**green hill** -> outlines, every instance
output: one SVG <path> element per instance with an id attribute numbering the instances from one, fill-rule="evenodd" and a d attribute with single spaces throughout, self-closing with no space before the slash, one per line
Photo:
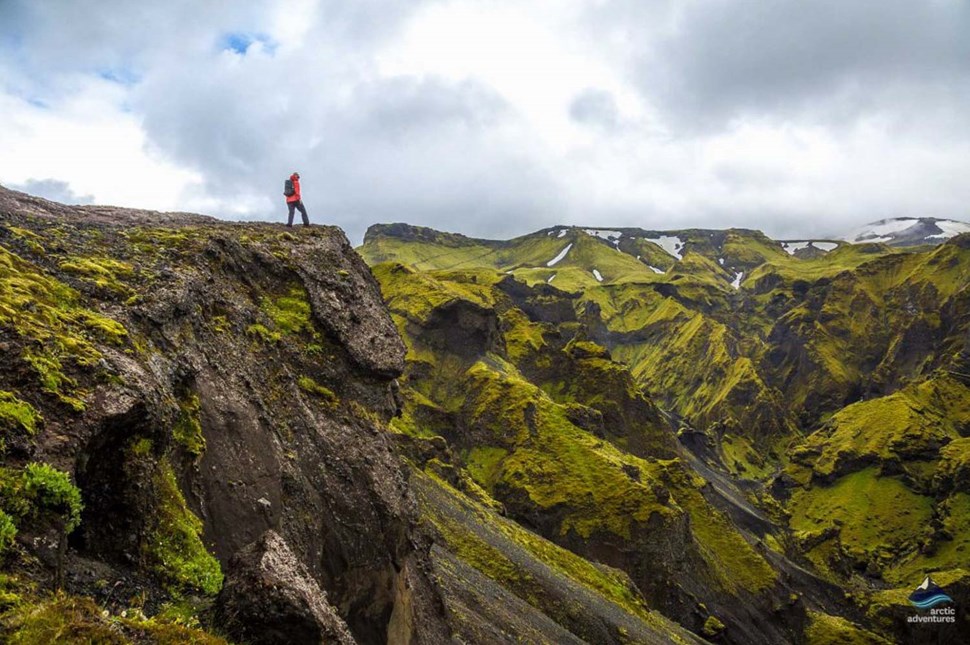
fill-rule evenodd
<path id="1" fill-rule="evenodd" d="M 647 604 L 703 637 L 733 642 L 876 642 L 910 638 L 899 602 L 929 573 L 949 581 L 948 594 L 966 594 L 970 561 L 962 533 L 970 524 L 964 478 L 970 419 L 970 236 L 957 237 L 938 247 L 905 251 L 879 245 L 825 244 L 799 254 L 755 231 L 649 231 L 557 227 L 507 241 L 477 240 L 401 225 L 371 227 L 359 252 L 370 262 L 408 349 L 403 416 L 391 424 L 418 469 L 444 479 L 471 503 L 494 509 L 579 556 L 626 571 Z"/>

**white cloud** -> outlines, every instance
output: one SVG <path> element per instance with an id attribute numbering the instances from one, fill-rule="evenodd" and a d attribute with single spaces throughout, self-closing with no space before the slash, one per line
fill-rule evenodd
<path id="1" fill-rule="evenodd" d="M 23 184 L 33 178 L 51 178 L 67 181 L 75 192 L 92 194 L 99 202 L 156 209 L 175 209 L 182 206 L 183 191 L 198 180 L 196 175 L 150 153 L 146 146 L 146 139 L 138 116 L 122 109 L 125 90 L 101 78 L 85 78 L 77 81 L 75 92 L 45 108 L 14 96 L 0 94 L 0 113 L 4 114 L 5 127 L 0 128 L 0 181 L 11 184 Z"/>
<path id="2" fill-rule="evenodd" d="M 798 8 L 796 22 L 748 0 L 679 2 L 626 0 L 393 0 L 264 2 L 241 7 L 183 1 L 147 5 L 108 0 L 46 3 L 12 0 L 0 5 L 0 181 L 21 184 L 32 178 L 66 182 L 76 194 L 134 206 L 199 210 L 220 216 L 272 219 L 281 216 L 281 180 L 296 168 L 301 172 L 311 218 L 343 225 L 354 239 L 374 221 L 407 221 L 484 236 L 506 236 L 558 223 L 610 226 L 747 226 L 793 237 L 825 233 L 890 215 L 966 216 L 970 198 L 970 73 L 959 63 L 970 50 L 960 35 L 970 13 L 953 1 L 919 5 L 890 0 L 874 23 L 862 28 L 868 2 L 854 0 L 844 7 L 845 25 L 833 18 L 833 3 Z"/>

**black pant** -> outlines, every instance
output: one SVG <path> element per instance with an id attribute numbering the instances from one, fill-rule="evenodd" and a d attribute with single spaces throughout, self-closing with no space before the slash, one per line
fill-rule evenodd
<path id="1" fill-rule="evenodd" d="M 298 200 L 293 202 L 287 202 L 288 209 L 289 213 L 287 226 L 292 226 L 294 217 L 295 210 L 299 210 L 302 216 L 303 224 L 308 226 L 309 222 L 308 215 L 302 200 Z"/>

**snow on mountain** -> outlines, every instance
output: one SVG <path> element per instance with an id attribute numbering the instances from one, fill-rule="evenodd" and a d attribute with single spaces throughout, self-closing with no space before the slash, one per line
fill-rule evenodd
<path id="1" fill-rule="evenodd" d="M 643 238 L 648 241 L 658 245 L 662 248 L 669 254 L 679 260 L 683 259 L 681 252 L 683 250 L 685 243 L 680 237 L 674 236 L 661 236 L 656 238 Z"/>
<path id="2" fill-rule="evenodd" d="M 779 241 L 782 247 L 789 255 L 796 255 L 798 251 L 809 249 L 814 249 L 826 252 L 832 251 L 840 245 L 836 242 L 804 241 Z"/>
<path id="3" fill-rule="evenodd" d="M 919 218 L 903 217 L 885 219 L 865 225 L 849 232 L 840 238 L 852 243 L 883 243 L 893 246 L 914 246 L 928 244 L 939 244 L 956 235 L 963 233 L 970 233 L 970 224 L 959 221 L 925 217 Z"/>
<path id="4" fill-rule="evenodd" d="M 573 245 L 572 243 L 569 243 L 558 255 L 548 262 L 546 264 L 547 267 L 551 267 L 555 265 L 563 259 L 568 253 L 571 249 Z"/>
<path id="5" fill-rule="evenodd" d="M 783 249 L 791 255 L 793 255 L 799 250 L 806 248 L 810 245 L 810 242 L 782 242 Z"/>

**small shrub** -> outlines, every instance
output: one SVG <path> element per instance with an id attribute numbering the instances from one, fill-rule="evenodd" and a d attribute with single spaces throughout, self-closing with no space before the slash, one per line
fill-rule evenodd
<path id="1" fill-rule="evenodd" d="M 22 491 L 24 498 L 30 502 L 36 511 L 42 513 L 46 511 L 51 512 L 62 517 L 65 522 L 65 532 L 70 534 L 80 523 L 83 506 L 79 489 L 71 482 L 67 474 L 43 463 L 29 463 L 23 472 L 22 479 Z"/>

